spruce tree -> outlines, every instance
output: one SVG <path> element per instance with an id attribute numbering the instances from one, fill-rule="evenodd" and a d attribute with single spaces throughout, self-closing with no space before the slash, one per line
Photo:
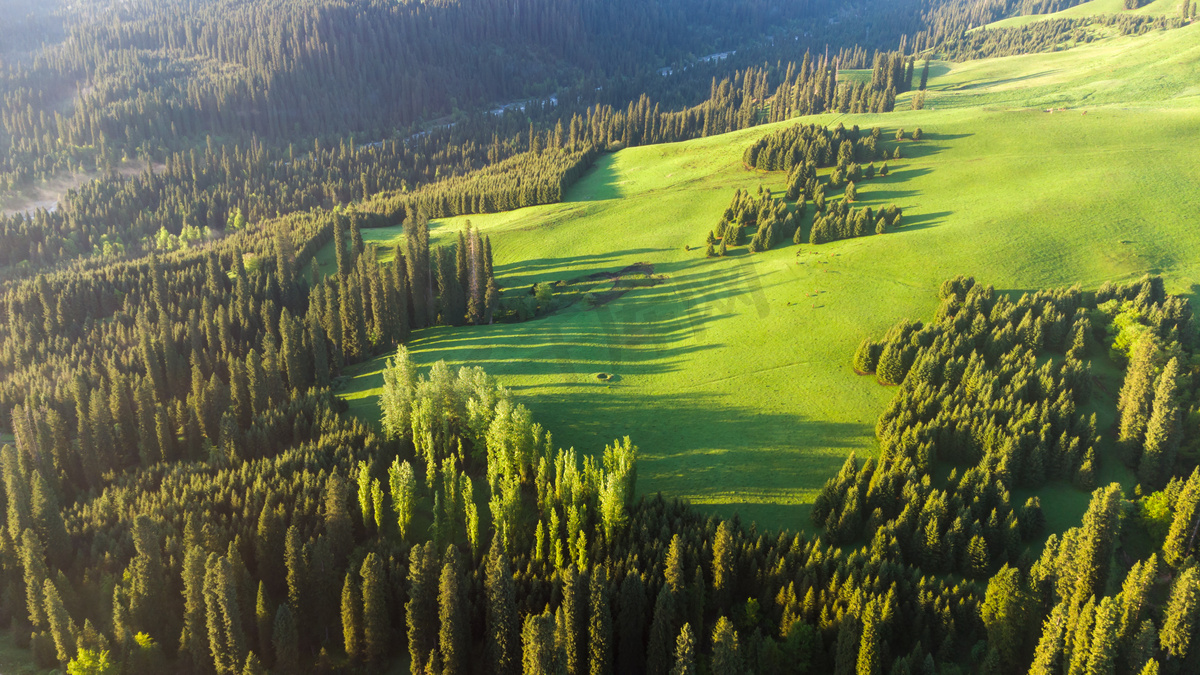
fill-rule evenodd
<path id="1" fill-rule="evenodd" d="M 1140 627 L 1143 611 L 1148 606 L 1148 595 L 1156 580 L 1158 571 L 1156 554 L 1152 554 L 1148 560 L 1136 563 L 1126 576 L 1121 593 L 1120 616 L 1117 632 L 1117 639 L 1123 644 L 1131 644 L 1135 638 L 1135 633 Z"/>
<path id="2" fill-rule="evenodd" d="M 447 549 L 442 568 L 439 586 L 438 615 L 440 622 L 439 643 L 444 675 L 466 675 L 470 657 L 467 651 L 470 640 L 465 594 L 462 584 L 462 564 L 457 549 L 450 545 Z"/>
<path id="3" fill-rule="evenodd" d="M 206 618 L 212 663 L 219 675 L 235 675 L 243 663 L 247 652 L 237 591 L 237 572 L 229 558 L 212 553 L 207 559 L 204 583 L 204 593 L 206 608 Z"/>
<path id="4" fill-rule="evenodd" d="M 44 549 L 37 536 L 32 529 L 26 529 L 21 536 L 20 560 L 24 573 L 23 577 L 26 594 L 26 605 L 29 623 L 36 629 L 40 630 L 46 628 L 47 622 L 45 607 L 43 600 L 44 584 L 48 577 L 48 570 L 46 566 Z"/>
<path id="5" fill-rule="evenodd" d="M 522 632 L 522 675 L 558 675 L 561 671 L 554 636 L 554 618 L 547 607 L 540 615 L 529 614 L 524 621 Z"/>
<path id="6" fill-rule="evenodd" d="M 980 535 L 975 535 L 969 540 L 967 551 L 967 561 L 968 567 L 966 573 L 973 578 L 980 579 L 986 578 L 987 565 L 990 559 L 990 554 L 986 540 Z"/>
<path id="7" fill-rule="evenodd" d="M 347 488 L 345 480 L 340 474 L 332 473 L 326 481 L 324 492 L 324 522 L 326 535 L 329 540 L 335 567 L 343 565 L 353 544 L 352 533 L 352 524 L 349 512 L 347 508 Z"/>
<path id="8" fill-rule="evenodd" d="M 897 385 L 902 382 L 906 373 L 905 362 L 905 346 L 894 342 L 887 342 L 881 351 L 875 371 L 877 378 L 882 384 Z"/>
<path id="9" fill-rule="evenodd" d="M 293 613 L 293 620 L 298 628 L 298 633 L 307 638 L 309 634 L 307 627 L 307 621 L 296 621 L 296 617 L 306 617 L 311 610 L 309 606 L 309 591 L 308 566 L 304 554 L 304 550 L 299 529 L 294 523 L 288 528 L 285 540 L 285 561 L 288 603 Z"/>
<path id="10" fill-rule="evenodd" d="M 664 572 L 664 578 L 667 587 L 676 597 L 680 597 L 685 585 L 684 574 L 684 561 L 683 540 L 679 534 L 674 534 L 670 542 Z"/>
<path id="11" fill-rule="evenodd" d="M 248 655 L 244 666 L 241 671 L 241 675 L 268 675 L 268 672 L 257 655 L 252 650 Z"/>
<path id="12" fill-rule="evenodd" d="M 869 339 L 864 339 L 860 344 L 853 358 L 853 367 L 858 374 L 870 374 L 875 372 L 879 354 L 878 346 Z"/>
<path id="13" fill-rule="evenodd" d="M 1023 636 L 1030 607 L 1030 603 L 1025 590 L 1024 582 L 1018 569 L 1005 565 L 988 581 L 985 599 L 981 609 L 981 614 L 987 633 L 989 646 L 997 649 L 1005 668 L 1012 669 L 1017 666 L 1018 658 L 1023 642 Z"/>
<path id="14" fill-rule="evenodd" d="M 300 673 L 299 656 L 299 643 L 296 625 L 291 611 L 286 603 L 280 605 L 276 613 L 273 628 L 273 646 L 275 657 L 273 671 L 282 675 L 294 675 Z"/>
<path id="15" fill-rule="evenodd" d="M 676 641 L 675 656 L 675 662 L 670 675 L 696 675 L 695 656 L 695 642 L 690 624 L 684 624 Z"/>
<path id="16" fill-rule="evenodd" d="M 630 569 L 626 574 L 620 588 L 618 602 L 619 606 L 617 640 L 617 671 L 621 673 L 637 673 L 645 666 L 645 656 L 644 633 L 646 606 L 645 587 L 640 574 L 636 569 Z"/>
<path id="17" fill-rule="evenodd" d="M 1139 480 L 1146 491 L 1151 491 L 1162 487 L 1173 470 L 1181 433 L 1179 404 L 1177 398 L 1179 371 L 1179 362 L 1176 357 L 1169 361 L 1159 378 L 1155 391 L 1152 413 L 1147 424 L 1143 453 L 1138 471 Z"/>
<path id="18" fill-rule="evenodd" d="M 205 600 L 203 592 L 206 562 L 206 554 L 200 545 L 192 545 L 187 550 L 183 564 L 184 625 L 180 638 L 179 648 L 182 661 L 190 662 L 193 668 L 198 669 L 207 663 L 209 642 L 205 617 Z"/>
<path id="19" fill-rule="evenodd" d="M 438 634 L 434 618 L 438 615 L 438 580 L 439 568 L 432 542 L 427 542 L 423 545 L 416 545 L 410 551 L 408 595 L 409 599 L 405 606 L 408 634 L 408 641 L 413 675 L 423 675 L 429 653 L 437 649 Z"/>
<path id="20" fill-rule="evenodd" d="M 1153 336 L 1148 334 L 1142 337 L 1134 346 L 1118 400 L 1118 409 L 1120 416 L 1120 422 L 1117 441 L 1123 448 L 1128 461 L 1135 464 L 1140 460 L 1141 450 L 1147 425 L 1151 415 L 1155 396 L 1156 362 L 1160 350 L 1158 342 Z"/>
<path id="21" fill-rule="evenodd" d="M 30 514 L 30 520 L 40 540 L 45 543 L 48 561 L 59 569 L 68 567 L 72 555 L 71 544 L 56 496 L 40 472 L 36 469 L 31 473 Z"/>
<path id="22" fill-rule="evenodd" d="M 1200 515 L 1200 469 L 1195 469 L 1175 501 L 1173 518 L 1165 541 L 1162 547 L 1166 563 L 1177 566 L 1178 562 L 1192 553 L 1195 543 L 1197 529 L 1197 519 Z"/>
<path id="23" fill-rule="evenodd" d="M 518 675 L 520 666 L 519 621 L 513 577 L 508 557 L 500 542 L 500 536 L 495 535 L 487 561 L 485 587 L 487 602 L 486 622 L 487 630 L 487 657 L 494 675 Z"/>
<path id="24" fill-rule="evenodd" d="M 1104 597 L 1097 609 L 1092 630 L 1091 647 L 1085 672 L 1089 675 L 1112 675 L 1114 671 L 1114 663 L 1118 647 L 1117 632 L 1120 610 L 1119 601 L 1112 597 Z"/>
<path id="25" fill-rule="evenodd" d="M 606 571 L 604 567 L 598 567 L 590 574 L 589 591 L 590 600 L 589 615 L 589 639 L 588 646 L 590 675 L 610 675 L 613 671 L 613 634 L 612 617 Z"/>
<path id="26" fill-rule="evenodd" d="M 1139 673 L 1153 661 L 1158 648 L 1158 632 L 1153 621 L 1149 619 L 1145 619 L 1139 629 L 1125 656 L 1125 660 L 1128 667 L 1128 672 Z"/>
<path id="27" fill-rule="evenodd" d="M 712 551 L 712 567 L 714 600 L 719 610 L 724 609 L 728 604 L 731 598 L 732 590 L 736 584 L 735 573 L 735 545 L 732 527 L 728 520 L 722 520 L 717 529 Z"/>
<path id="28" fill-rule="evenodd" d="M 133 532 L 136 555 L 130 566 L 130 614 L 135 626 L 157 639 L 165 638 L 165 629 L 169 620 L 166 611 L 168 603 L 165 581 L 166 573 L 161 554 L 162 545 L 156 521 L 145 515 L 135 518 Z"/>
<path id="29" fill-rule="evenodd" d="M 345 576 L 341 596 L 341 614 L 343 645 L 344 650 L 351 661 L 357 661 L 362 658 L 364 650 L 363 639 L 363 624 L 361 595 L 353 572 L 348 571 Z M 423 672 L 423 668 L 414 665 L 413 673 L 417 675 Z"/>
<path id="30" fill-rule="evenodd" d="M 276 612 L 271 610 L 266 593 L 265 583 L 261 579 L 258 584 L 255 609 L 255 624 L 258 640 L 258 653 L 262 654 L 262 658 L 270 662 L 274 660 L 272 654 L 274 653 L 272 647 L 274 624 Z"/>
<path id="31" fill-rule="evenodd" d="M 1079 599 L 1101 595 L 1107 584 L 1111 557 L 1119 536 L 1121 501 L 1120 485 L 1115 483 L 1095 492 L 1084 516 L 1080 543 L 1075 553 L 1076 575 L 1074 598 Z"/>
<path id="32" fill-rule="evenodd" d="M 76 644 L 75 635 L 77 630 L 63 603 L 57 587 L 50 579 L 45 579 L 42 590 L 49 629 L 54 641 L 58 661 L 62 663 L 69 662 L 75 656 Z"/>
<path id="33" fill-rule="evenodd" d="M 1065 604 L 1061 602 L 1055 605 L 1050 615 L 1043 623 L 1041 636 L 1035 649 L 1033 661 L 1029 670 L 1029 675 L 1055 675 L 1061 672 L 1060 660 L 1062 656 L 1064 640 L 1064 633 L 1067 618 Z"/>
<path id="34" fill-rule="evenodd" d="M 389 619 L 387 582 L 384 575 L 383 565 L 379 555 L 372 551 L 365 558 L 360 570 L 362 599 L 363 603 L 362 620 L 364 656 L 369 663 L 380 664 L 388 652 L 391 631 Z"/>
<path id="35" fill-rule="evenodd" d="M 560 641 L 565 658 L 564 666 L 568 675 L 581 675 L 586 669 L 586 640 L 584 634 L 587 623 L 587 578 L 579 574 L 575 565 L 570 565 L 562 576 L 562 623 L 559 629 L 562 637 Z"/>
<path id="36" fill-rule="evenodd" d="M 740 675 L 742 667 L 742 658 L 739 647 L 738 635 L 734 629 L 731 621 L 725 616 L 721 616 L 717 621 L 712 635 L 713 651 L 711 663 L 711 671 L 713 675 Z"/>
<path id="37" fill-rule="evenodd" d="M 1173 657 L 1182 659 L 1188 656 L 1200 609 L 1200 570 L 1194 566 L 1186 569 L 1175 580 L 1165 612 L 1160 637 L 1160 642 L 1164 651 Z"/>
<path id="38" fill-rule="evenodd" d="M 672 642 L 676 612 L 674 595 L 665 584 L 659 592 L 655 605 L 654 612 L 649 634 L 649 640 L 646 650 L 646 675 L 666 675 L 671 666 Z"/>
<path id="39" fill-rule="evenodd" d="M 856 671 L 857 675 L 882 675 L 881 654 L 880 618 L 877 604 L 873 600 L 864 608 Z"/>

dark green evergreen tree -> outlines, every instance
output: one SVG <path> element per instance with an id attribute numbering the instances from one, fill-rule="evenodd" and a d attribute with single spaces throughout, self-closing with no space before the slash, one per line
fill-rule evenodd
<path id="1" fill-rule="evenodd" d="M 676 641 L 675 662 L 670 675 L 695 675 L 696 671 L 695 658 L 695 642 L 690 624 L 684 624 Z"/>
<path id="2" fill-rule="evenodd" d="M 440 620 L 439 645 L 444 675 L 466 675 L 470 658 L 467 652 L 470 639 L 465 593 L 462 584 L 462 566 L 461 559 L 456 548 L 451 546 L 447 548 L 441 572 L 438 601 L 438 616 Z"/>
<path id="3" fill-rule="evenodd" d="M 364 655 L 363 632 L 362 597 L 357 581 L 353 572 L 347 571 L 341 593 L 341 607 L 342 641 L 344 650 L 352 662 L 360 660 Z M 422 669 L 412 671 L 416 673 L 423 673 Z"/>
<path id="4" fill-rule="evenodd" d="M 610 675 L 613 671 L 613 634 L 612 617 L 606 571 L 603 567 L 597 567 L 590 576 L 589 589 L 590 602 L 589 613 L 589 639 L 588 643 L 589 661 L 589 675 Z"/>
<path id="5" fill-rule="evenodd" d="M 499 536 L 495 536 L 488 558 L 486 575 L 487 615 L 486 613 L 488 659 L 493 675 L 517 675 L 520 665 L 519 622 L 513 578 L 507 554 L 501 545 Z"/>
<path id="6" fill-rule="evenodd" d="M 296 674 L 300 672 L 300 661 L 298 636 L 295 622 L 288 605 L 285 603 L 280 605 L 276 613 L 273 628 L 273 646 L 275 657 L 275 664 L 272 670 L 283 675 Z"/>

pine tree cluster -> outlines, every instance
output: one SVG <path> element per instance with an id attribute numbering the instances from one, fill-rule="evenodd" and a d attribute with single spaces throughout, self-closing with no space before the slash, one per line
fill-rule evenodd
<path id="1" fill-rule="evenodd" d="M 758 197 L 754 196 L 748 191 L 737 190 L 731 203 L 724 212 L 715 230 L 708 232 L 708 242 L 710 247 L 717 241 L 721 241 L 721 250 L 726 251 L 728 247 L 741 245 L 745 228 L 754 227 L 755 231 L 749 243 L 749 251 L 753 253 L 769 250 L 778 242 L 792 239 L 804 212 L 804 205 L 801 201 L 794 210 L 789 210 L 786 202 L 773 196 L 770 190 L 763 190 L 760 185 Z"/>
<path id="2" fill-rule="evenodd" d="M 837 240 L 885 233 L 900 226 L 902 211 L 894 204 L 875 213 L 870 207 L 859 209 L 850 208 L 848 199 L 843 199 L 833 203 L 824 213 L 819 213 L 815 216 L 810 236 L 810 244 L 822 244 Z"/>

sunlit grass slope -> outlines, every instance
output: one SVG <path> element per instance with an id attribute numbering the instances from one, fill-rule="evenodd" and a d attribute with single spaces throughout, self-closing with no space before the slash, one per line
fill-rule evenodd
<path id="1" fill-rule="evenodd" d="M 636 290 L 595 310 L 580 304 L 526 323 L 421 331 L 409 345 L 417 361 L 483 366 L 513 389 L 561 445 L 592 452 L 616 436 L 631 435 L 642 450 L 638 486 L 774 526 L 807 527 L 807 504 L 850 452 L 875 453 L 874 421 L 894 391 L 852 372 L 848 360 L 863 336 L 877 336 L 901 318 L 931 318 L 937 285 L 945 278 L 964 273 L 1011 292 L 1079 283 L 1088 288 L 1153 272 L 1166 274 L 1172 292 L 1190 292 L 1200 280 L 1200 228 L 1196 228 L 1200 168 L 1191 139 L 1200 137 L 1200 109 L 1157 101 L 1053 114 L 1024 109 L 1004 80 L 1029 75 L 1032 61 L 998 59 L 980 64 L 959 64 L 930 82 L 939 91 L 972 80 L 982 98 L 1004 91 L 1013 109 L 965 108 L 968 93 L 957 94 L 959 106 L 879 115 L 825 116 L 805 121 L 883 126 L 888 139 L 896 127 L 924 128 L 926 141 L 906 142 L 890 176 L 860 185 L 861 203 L 875 207 L 896 203 L 906 212 L 901 231 L 814 247 L 787 244 L 763 254 L 704 259 L 703 240 L 737 188 L 782 187 L 781 175 L 759 176 L 740 167 L 742 149 L 771 126 L 684 143 L 636 148 L 606 156 L 571 190 L 565 203 L 469 219 L 494 241 L 497 276 L 509 294 L 523 292 L 534 282 L 563 280 L 644 262 L 668 278 L 661 286 Z M 357 376 L 343 392 L 358 414 L 374 416 L 381 359 L 350 371 Z M 1044 490 L 1053 512 L 1077 519 L 1083 501 L 1067 487 Z M 1095 409 L 1106 427 L 1119 379 L 1105 363 Z M 462 218 L 434 223 L 434 237 L 454 235 Z M 399 235 L 399 230 L 377 230 L 363 236 L 383 242 Z M 1102 479 L 1123 477 L 1111 461 Z M 597 380 L 599 371 L 617 376 L 610 384 Z"/>
<path id="2" fill-rule="evenodd" d="M 1154 0 L 1135 10 L 1124 10 L 1124 0 L 1091 0 L 1052 14 L 1030 15 L 1013 17 L 988 24 L 988 28 L 994 28 L 1019 26 L 1049 19 L 1066 18 L 1080 18 L 1108 14 L 1124 14 L 1148 16 L 1179 16 L 1181 0 Z"/>
<path id="3" fill-rule="evenodd" d="M 988 59 L 952 64 L 936 63 L 926 101 L 926 108 L 967 107 L 1030 107 L 1034 108 L 1114 106 L 1119 107 L 1200 107 L 1200 21 L 1179 29 L 1153 32 L 1145 35 L 1111 38 L 1063 51 Z M 909 99 L 905 95 L 896 105 L 903 106 Z"/>

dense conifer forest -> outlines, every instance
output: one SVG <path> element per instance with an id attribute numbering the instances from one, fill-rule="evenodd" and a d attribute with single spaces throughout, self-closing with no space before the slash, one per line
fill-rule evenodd
<path id="1" fill-rule="evenodd" d="M 494 331 L 498 320 L 549 314 L 551 284 L 532 286 L 537 310 L 502 294 L 518 273 L 493 262 L 505 235 L 463 224 L 431 234 L 431 221 L 557 203 L 606 152 L 719 135 L 803 115 L 891 113 L 899 94 L 926 87 L 930 54 L 959 59 L 1033 52 L 1093 39 L 1097 23 L 1057 18 L 1021 28 L 967 31 L 1002 17 L 1051 13 L 1079 4 L 1070 0 L 802 1 L 386 2 L 382 0 L 86 0 L 65 8 L 14 4 L 22 29 L 0 25 L 0 196 L 16 196 L 51 177 L 87 176 L 55 205 L 0 218 L 0 627 L 37 668 L 78 674 L 467 673 L 959 675 L 1200 673 L 1200 575 L 1196 563 L 1200 514 L 1198 334 L 1189 300 L 1168 294 L 1161 276 L 1099 287 L 1003 292 L 961 275 L 942 284 L 935 316 L 902 322 L 845 356 L 859 375 L 896 389 L 874 426 L 879 457 L 850 457 L 816 494 L 809 523 L 769 529 L 638 489 L 639 440 L 614 431 L 604 448 L 564 448 L 505 381 L 476 366 L 452 367 L 453 353 L 420 366 L 408 350 L 418 331 Z M 803 123 L 777 129 L 745 147 L 742 168 L 780 178 L 783 191 L 738 189 L 706 239 L 708 257 L 894 232 L 906 217 L 898 206 L 854 208 L 858 190 L 900 157 L 905 132 Z M 340 392 L 368 360 L 383 360 L 378 425 L 351 414 Z M 1052 534 L 1036 490 L 1048 485 L 1090 497 L 1081 522 Z M 1112 370 L 1121 379 L 1111 457 L 1095 413 L 1096 369 Z M 1185 18 L 1102 17 L 1098 24 L 1125 35 L 1183 27 Z M 1137 476 L 1132 491 L 1099 478 L 1109 460 Z M 366 228 L 401 231 L 391 251 L 363 239 Z"/>

